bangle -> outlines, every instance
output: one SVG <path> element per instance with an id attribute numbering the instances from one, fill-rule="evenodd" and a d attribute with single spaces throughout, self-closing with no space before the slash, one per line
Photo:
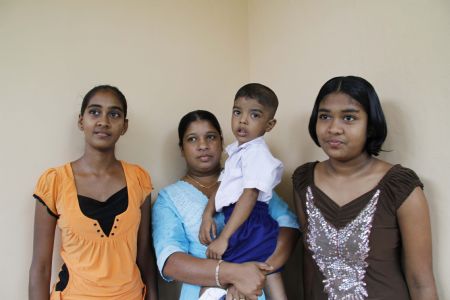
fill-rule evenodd
<path id="1" fill-rule="evenodd" d="M 215 271 L 215 279 L 217 287 L 223 288 L 224 287 L 220 284 L 219 277 L 220 265 L 223 261 L 224 260 L 219 260 L 216 266 Z"/>

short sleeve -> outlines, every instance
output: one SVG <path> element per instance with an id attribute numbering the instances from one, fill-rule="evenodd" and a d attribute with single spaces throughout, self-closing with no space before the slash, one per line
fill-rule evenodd
<path id="1" fill-rule="evenodd" d="M 298 167 L 294 172 L 292 176 L 292 180 L 294 189 L 298 192 L 302 191 L 304 189 L 309 185 L 312 183 L 313 174 L 314 168 L 317 162 L 309 162 Z"/>
<path id="2" fill-rule="evenodd" d="M 277 159 L 273 157 L 267 148 L 257 147 L 251 147 L 253 148 L 246 149 L 241 158 L 242 162 L 243 186 L 245 188 L 255 188 L 265 193 L 271 193 L 273 189 L 281 180 L 283 169 L 283 164 Z"/>
<path id="3" fill-rule="evenodd" d="M 136 173 L 137 179 L 142 190 L 143 197 L 141 205 L 144 201 L 145 201 L 146 197 L 150 194 L 153 189 L 151 179 L 148 173 L 144 169 L 139 166 L 136 166 Z"/>
<path id="4" fill-rule="evenodd" d="M 269 203 L 269 213 L 272 217 L 272 218 L 278 222 L 279 227 L 286 227 L 298 229 L 300 226 L 298 220 L 296 216 L 289 208 L 286 202 L 285 202 L 279 197 L 277 193 L 274 192 L 272 198 Z"/>
<path id="5" fill-rule="evenodd" d="M 383 182 L 382 186 L 387 198 L 391 201 L 394 209 L 397 210 L 403 203 L 417 186 L 423 189 L 423 184 L 420 179 L 414 171 L 410 169 L 403 167 L 400 165 L 395 165 L 393 170 L 389 172 Z"/>
<path id="6" fill-rule="evenodd" d="M 46 206 L 50 214 L 56 217 L 59 215 L 56 206 L 56 202 L 58 198 L 58 180 L 57 173 L 56 169 L 52 168 L 44 172 L 40 177 L 36 185 L 33 196 L 36 199 Z"/>
<path id="7" fill-rule="evenodd" d="M 188 253 L 188 248 L 189 242 L 186 236 L 185 230 L 180 218 L 169 196 L 166 191 L 161 190 L 156 201 L 152 208 L 152 224 L 153 240 L 157 261 L 157 265 L 161 275 L 166 281 L 171 281 L 172 279 L 164 276 L 163 271 L 166 261 L 173 253 L 177 252 Z"/>

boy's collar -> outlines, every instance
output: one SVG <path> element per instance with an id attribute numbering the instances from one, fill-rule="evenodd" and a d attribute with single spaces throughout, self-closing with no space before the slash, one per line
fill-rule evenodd
<path id="1" fill-rule="evenodd" d="M 229 155 L 239 150 L 244 149 L 251 145 L 265 143 L 264 136 L 261 136 L 240 145 L 238 145 L 238 141 L 236 141 L 226 147 L 226 151 Z"/>

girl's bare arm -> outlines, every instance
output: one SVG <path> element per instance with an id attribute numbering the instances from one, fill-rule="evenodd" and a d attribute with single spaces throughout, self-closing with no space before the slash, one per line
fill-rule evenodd
<path id="1" fill-rule="evenodd" d="M 52 266 L 52 262 L 55 228 L 57 219 L 49 214 L 46 206 L 36 201 L 35 208 L 34 230 L 32 262 L 29 272 L 29 282 L 28 291 L 30 300 L 48 300 L 50 296 L 49 295 Z"/>
<path id="2" fill-rule="evenodd" d="M 151 220 L 151 198 L 149 195 L 141 207 L 141 220 L 138 234 L 137 257 L 137 263 L 140 270 L 143 281 L 147 289 L 146 300 L 158 300 L 157 271 L 155 261 L 155 256 L 153 248 L 153 244 L 150 232 Z"/>
<path id="3" fill-rule="evenodd" d="M 421 188 L 416 187 L 400 207 L 397 212 L 403 247 L 403 256 L 406 279 L 412 300 L 417 300 L 421 299 L 434 300 L 438 299 L 433 272 L 432 267 L 432 252 L 431 229 L 428 206 L 425 196 Z"/>

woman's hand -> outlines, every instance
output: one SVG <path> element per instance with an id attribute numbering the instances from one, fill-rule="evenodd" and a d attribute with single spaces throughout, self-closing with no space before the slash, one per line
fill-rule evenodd
<path id="1" fill-rule="evenodd" d="M 228 246 L 228 239 L 225 238 L 221 236 L 218 236 L 220 237 L 210 243 L 207 249 L 206 254 L 208 258 L 214 259 L 218 260 L 223 258 L 222 257 Z"/>
<path id="2" fill-rule="evenodd" d="M 213 217 L 207 216 L 203 216 L 202 221 L 199 232 L 199 238 L 200 242 L 204 245 L 209 245 L 212 241 L 212 240 L 216 238 L 216 230 L 217 230 L 215 221 L 214 221 Z"/>
<path id="3" fill-rule="evenodd" d="M 231 284 L 240 294 L 233 294 L 240 296 L 244 295 L 246 300 L 256 300 L 258 296 L 260 296 L 265 283 L 265 274 L 272 271 L 273 267 L 265 263 L 254 262 L 250 262 L 239 264 L 222 263 L 219 275 L 219 280 L 223 285 L 224 283 Z M 234 290 L 230 291 L 233 293 Z"/>
<path id="4" fill-rule="evenodd" d="M 240 299 L 238 300 L 246 299 L 244 294 L 239 293 L 239 291 L 233 286 L 232 286 L 227 289 L 227 293 L 226 300 L 235 300 Z"/>

